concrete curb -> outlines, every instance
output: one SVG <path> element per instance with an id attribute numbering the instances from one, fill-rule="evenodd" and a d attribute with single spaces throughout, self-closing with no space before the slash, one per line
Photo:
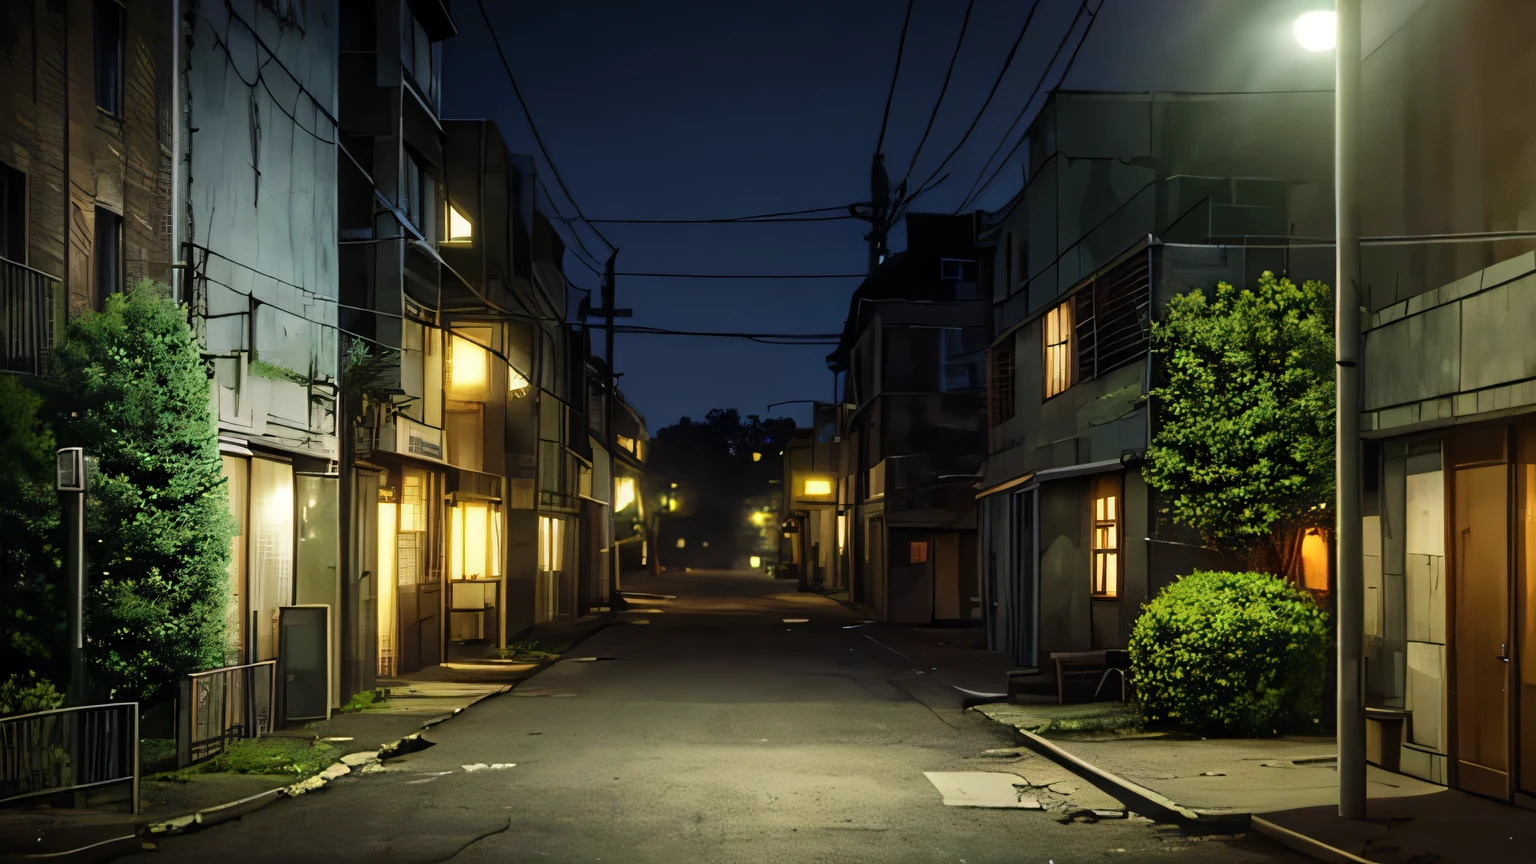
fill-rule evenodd
<path id="1" fill-rule="evenodd" d="M 1259 816 L 1250 816 L 1250 822 L 1253 830 L 1299 853 L 1330 864 L 1377 864 L 1367 859 L 1353 854 L 1269 821 Z"/>
<path id="2" fill-rule="evenodd" d="M 423 723 L 418 731 L 383 745 L 373 752 L 363 751 L 345 756 L 318 774 L 293 784 L 269 790 L 241 799 L 210 807 L 185 815 L 143 825 L 139 832 L 145 839 L 173 836 L 230 821 L 256 811 L 282 798 L 296 797 L 322 789 L 334 780 L 352 773 L 354 765 L 360 770 L 392 758 L 422 749 L 418 744 L 423 733 L 444 722 L 458 716 L 470 707 L 490 697 L 504 694 L 513 688 L 509 686 L 484 695 L 444 716 Z"/>

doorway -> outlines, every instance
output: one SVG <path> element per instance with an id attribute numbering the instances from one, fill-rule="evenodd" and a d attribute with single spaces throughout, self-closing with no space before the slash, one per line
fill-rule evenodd
<path id="1" fill-rule="evenodd" d="M 1509 603 L 1512 584 L 1509 563 L 1509 468 L 1505 456 L 1505 427 L 1468 433 L 1458 438 L 1452 450 L 1455 466 L 1452 485 L 1453 649 L 1452 711 L 1454 720 L 1456 785 L 1468 792 L 1506 800 L 1510 797 L 1509 756 L 1510 705 L 1508 698 L 1510 660 Z"/>
<path id="2" fill-rule="evenodd" d="M 1011 550 L 1012 570 L 1008 594 L 1011 604 L 1008 615 L 1014 623 L 1012 630 L 1013 643 L 1011 649 L 1015 662 L 1025 667 L 1037 666 L 1037 643 L 1038 621 L 1037 604 L 1038 592 L 1035 547 L 1037 489 L 1010 494 L 1009 521 L 1009 535 L 1014 542 Z"/>

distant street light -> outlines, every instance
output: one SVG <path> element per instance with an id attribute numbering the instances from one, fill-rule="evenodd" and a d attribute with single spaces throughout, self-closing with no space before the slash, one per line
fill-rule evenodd
<path id="1" fill-rule="evenodd" d="M 1334 11 L 1319 10 L 1307 12 L 1298 17 L 1293 25 L 1293 34 L 1297 42 L 1305 49 L 1312 52 L 1320 52 L 1334 49 L 1336 45 L 1336 15 Z"/>

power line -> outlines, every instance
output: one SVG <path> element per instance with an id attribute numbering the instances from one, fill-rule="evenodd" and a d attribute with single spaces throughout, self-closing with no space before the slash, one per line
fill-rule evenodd
<path id="1" fill-rule="evenodd" d="M 943 181 L 934 182 L 936 177 L 965 144 L 976 128 L 999 89 L 1009 69 L 1040 5 L 1040 0 L 1033 1 L 1023 24 L 1002 65 L 993 83 L 986 98 L 961 138 L 938 165 L 918 187 L 918 192 L 930 190 Z"/>
<path id="2" fill-rule="evenodd" d="M 1089 0 L 1084 0 L 1079 10 L 1059 44 L 1050 61 L 1044 68 L 1034 89 L 993 153 L 983 164 L 981 173 L 985 173 L 986 167 L 1005 143 L 1038 95 L 1078 22 L 1085 13 L 1089 16 L 1087 24 L 1065 67 L 1059 80 L 1064 81 L 1098 17 L 1106 0 L 1101 0 L 1098 12 L 1089 10 Z M 958 213 L 966 208 L 996 179 L 1013 155 L 1028 137 L 1027 133 L 1021 136 L 989 177 L 978 186 L 974 183 L 966 198 L 954 212 Z"/>
<path id="3" fill-rule="evenodd" d="M 875 151 L 878 155 L 882 151 L 884 138 L 886 133 L 895 90 L 900 71 L 905 44 L 914 4 L 914 0 L 908 0 L 907 7 L 902 28 L 894 67 L 888 91 L 887 101 L 885 105 L 879 137 Z"/>
<path id="4" fill-rule="evenodd" d="M 628 219 L 620 218 L 587 220 L 593 223 L 610 224 L 705 224 L 728 223 L 829 221 L 856 218 L 846 213 L 847 205 L 729 217 L 671 219 L 667 218 L 640 218 Z M 840 214 L 831 216 L 813 216 L 808 214 L 823 214 L 833 212 Z"/>
<path id="5" fill-rule="evenodd" d="M 869 274 L 859 273 L 825 274 L 724 274 L 678 273 L 628 272 L 617 272 L 616 276 L 659 278 L 694 279 L 764 279 L 768 280 L 864 278 Z"/>
<path id="6" fill-rule="evenodd" d="M 923 133 L 913 153 L 905 179 L 909 179 L 915 167 L 935 122 L 952 78 L 952 74 L 958 59 L 975 5 L 975 0 L 969 0 L 964 15 L 961 28 L 938 95 L 934 104 Z"/>
<path id="7" fill-rule="evenodd" d="M 523 97 L 499 39 L 485 7 L 484 0 L 477 0 L 477 5 L 513 90 L 531 133 L 551 172 L 558 185 L 572 206 L 577 216 L 582 221 L 587 221 L 578 203 L 571 193 L 561 177 L 555 164 L 536 127 L 527 104 Z M 588 227 L 611 250 L 617 249 L 595 226 L 588 223 Z"/>

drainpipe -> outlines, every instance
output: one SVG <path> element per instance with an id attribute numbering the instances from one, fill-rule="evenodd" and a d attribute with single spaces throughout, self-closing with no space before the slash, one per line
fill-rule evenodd
<path id="1" fill-rule="evenodd" d="M 181 6 L 180 0 L 171 0 L 172 31 L 171 48 L 172 81 L 170 114 L 171 124 L 171 151 L 172 155 L 170 201 L 170 249 L 171 261 L 170 278 L 173 302 L 180 303 L 182 296 L 181 286 L 185 263 L 181 252 L 182 220 L 185 205 L 181 198 L 183 157 L 182 153 L 181 80 L 182 73 Z"/>

